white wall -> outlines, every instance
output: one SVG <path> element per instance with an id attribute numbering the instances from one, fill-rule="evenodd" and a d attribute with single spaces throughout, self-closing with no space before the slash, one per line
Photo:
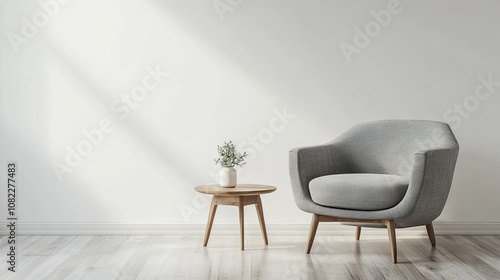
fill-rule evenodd
<path id="1" fill-rule="evenodd" d="M 368 120 L 398 118 L 442 120 L 451 124 L 461 145 L 459 160 L 447 206 L 438 221 L 444 223 L 500 223 L 500 174 L 500 126 L 500 84 L 479 88 L 479 99 L 474 96 L 482 78 L 500 82 L 499 1 L 406 1 L 397 2 L 379 1 L 206 1 L 73 0 L 66 4 L 44 0 L 53 15 L 45 26 L 38 2 L 1 1 L 0 6 L 0 105 L 0 156 L 3 170 L 7 160 L 16 160 L 19 166 L 18 217 L 25 223 L 83 223 L 202 224 L 206 221 L 207 200 L 193 191 L 195 185 L 212 182 L 211 173 L 219 169 L 213 163 L 217 144 L 231 139 L 253 154 L 240 175 L 240 182 L 275 184 L 279 191 L 263 197 L 267 222 L 271 224 L 309 223 L 309 216 L 298 210 L 293 201 L 288 178 L 288 149 L 327 142 L 352 125 Z M 66 165 L 67 148 L 76 149 L 86 139 L 81 131 L 97 129 L 103 120 L 111 125 L 92 151 L 59 180 L 53 168 L 55 162 Z M 345 56 L 339 45 L 355 45 L 356 28 L 374 27 L 372 11 L 387 10 L 389 5 L 393 13 L 390 21 L 363 45 L 360 38 L 355 53 Z M 142 85 L 150 67 L 170 75 L 146 81 L 152 87 L 128 114 L 111 110 L 112 104 Z M 219 208 L 217 223 L 237 223 L 237 215 L 232 208 Z M 33 23 L 33 15 L 40 26 L 37 31 L 29 30 L 23 18 Z M 256 223 L 252 208 L 246 217 L 249 222 Z M 284 121 L 278 117 L 284 110 L 291 116 Z M 6 202 L 6 190 L 2 187 L 0 199 Z M 465 102 L 465 109 L 461 114 L 457 106 Z M 123 110 L 124 103 L 117 103 L 115 110 Z M 1 171 L 1 179 L 5 182 L 6 171 Z M 5 213 L 2 209 L 0 219 L 5 222 Z"/>

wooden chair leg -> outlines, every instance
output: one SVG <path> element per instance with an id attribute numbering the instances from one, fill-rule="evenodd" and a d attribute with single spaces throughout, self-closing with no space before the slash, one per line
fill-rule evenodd
<path id="1" fill-rule="evenodd" d="M 387 222 L 386 220 L 387 231 L 388 229 L 389 240 L 391 251 L 391 252 L 393 263 L 397 263 L 397 247 L 396 242 L 395 225 L 393 220 L 388 220 Z"/>
<path id="2" fill-rule="evenodd" d="M 360 240 L 361 229 L 362 228 L 358 226 L 357 228 L 356 226 L 356 230 L 355 234 L 356 240 L 360 241 L 358 240 Z"/>
<path id="3" fill-rule="evenodd" d="M 309 254 L 315 237 L 319 222 L 319 215 L 313 214 L 312 221 L 311 219 L 310 231 L 308 240 L 307 249 L 306 253 Z"/>
<path id="4" fill-rule="evenodd" d="M 436 240 L 434 231 L 432 222 L 431 224 L 426 225 L 426 228 L 428 236 L 432 246 L 435 247 L 436 245 Z"/>

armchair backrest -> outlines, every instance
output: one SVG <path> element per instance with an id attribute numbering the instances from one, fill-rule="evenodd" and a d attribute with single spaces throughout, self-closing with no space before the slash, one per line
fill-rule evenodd
<path id="1" fill-rule="evenodd" d="M 342 155 L 343 162 L 348 164 L 344 169 L 350 173 L 379 173 L 392 174 L 409 177 L 412 170 L 414 155 L 417 151 L 425 151 L 437 149 L 450 149 L 458 152 L 458 143 L 448 124 L 434 121 L 408 120 L 383 120 L 364 123 L 355 126 L 348 130 L 333 141 Z"/>

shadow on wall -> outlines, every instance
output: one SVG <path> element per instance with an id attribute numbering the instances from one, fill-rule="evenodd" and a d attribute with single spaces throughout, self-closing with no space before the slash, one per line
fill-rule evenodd
<path id="1" fill-rule="evenodd" d="M 205 2 L 205 6 L 193 7 L 187 2 L 180 2 L 158 1 L 154 0 L 166 17 L 172 19 L 182 27 L 186 33 L 195 35 L 198 41 L 222 57 L 234 64 L 239 70 L 267 87 L 270 94 L 274 94 L 282 100 L 281 104 L 291 104 L 299 110 L 303 110 L 307 116 L 315 116 L 317 112 L 325 110 L 341 114 L 346 109 L 342 105 L 343 99 L 331 103 L 332 88 L 338 88 L 344 84 L 340 70 L 345 67 L 331 67 L 337 63 L 346 65 L 342 54 L 338 51 L 339 62 L 325 58 L 325 54 L 337 54 L 337 50 L 330 49 L 331 44 L 312 44 L 308 40 L 310 30 L 302 26 L 303 22 L 299 21 L 296 12 L 300 9 L 294 9 L 298 4 L 280 7 L 281 14 L 277 15 L 271 14 L 277 10 L 259 10 L 259 18 L 249 18 L 245 10 L 257 3 L 242 3 L 230 18 L 221 21 L 216 11 L 212 6 L 212 1 Z M 291 30 L 287 34 L 279 30 Z M 275 5 L 276 3 L 267 3 L 264 5 Z M 336 37 L 334 27 L 332 37 Z M 310 4 L 304 1 L 305 6 Z"/>
<path id="2" fill-rule="evenodd" d="M 50 52 L 56 62 L 57 62 L 73 77 L 73 82 L 82 84 L 93 99 L 92 103 L 104 109 L 104 111 L 108 112 L 107 116 L 115 123 L 119 123 L 121 127 L 127 130 L 129 136 L 138 143 L 137 147 L 140 147 L 149 153 L 152 157 L 161 159 L 161 161 L 167 164 L 166 168 L 174 169 L 178 173 L 187 178 L 193 178 L 193 180 L 201 180 L 205 177 L 198 175 L 198 172 L 191 171 L 188 163 L 177 157 L 171 156 L 173 147 L 168 143 L 168 139 L 160 139 L 152 132 L 146 129 L 146 126 L 132 117 L 125 121 L 121 120 L 114 114 L 110 110 L 110 105 L 116 97 L 108 93 L 103 87 L 98 85 L 96 81 L 92 81 L 78 65 L 53 43 L 49 42 L 48 45 Z"/>

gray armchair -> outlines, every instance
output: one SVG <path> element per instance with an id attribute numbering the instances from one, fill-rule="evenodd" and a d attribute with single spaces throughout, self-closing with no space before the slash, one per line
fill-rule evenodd
<path id="1" fill-rule="evenodd" d="M 289 158 L 290 179 L 295 202 L 301 210 L 313 214 L 307 248 L 309 255 L 319 222 L 339 222 L 356 226 L 356 238 L 358 241 L 362 227 L 387 227 L 393 262 L 397 263 L 397 253 L 395 229 L 425 225 L 431 244 L 435 247 L 435 238 L 432 222 L 442 213 L 451 185 L 459 148 L 456 138 L 448 125 L 440 122 L 411 120 L 385 120 L 365 123 L 357 125 L 347 131 L 328 144 L 318 146 L 298 148 L 290 151 Z"/>

